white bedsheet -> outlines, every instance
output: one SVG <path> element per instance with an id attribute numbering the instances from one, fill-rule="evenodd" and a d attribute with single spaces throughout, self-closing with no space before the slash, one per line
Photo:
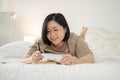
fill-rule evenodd
<path id="1" fill-rule="evenodd" d="M 53 64 L 27 64 L 21 63 L 21 62 L 20 58 L 28 51 L 29 47 L 31 44 L 24 41 L 19 41 L 4 45 L 1 47 L 0 48 L 0 80 L 120 80 L 120 37 L 119 35 L 120 33 L 112 33 L 105 31 L 101 29 L 89 29 L 85 39 L 88 44 L 90 48 L 93 53 L 95 59 L 95 63 L 93 64 L 80 64 L 69 66 L 65 65 Z"/>
<path id="2" fill-rule="evenodd" d="M 26 64 L 19 62 L 22 60 L 19 58 L 1 58 L 0 69 L 0 80 L 120 80 L 120 62 L 112 61 L 99 63 L 89 64 L 80 64 L 69 66 L 65 65 L 53 64 Z M 5 63 L 2 63 L 3 62 Z"/>

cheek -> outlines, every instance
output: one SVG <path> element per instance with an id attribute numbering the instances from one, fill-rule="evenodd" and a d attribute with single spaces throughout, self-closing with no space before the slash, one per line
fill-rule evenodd
<path id="1" fill-rule="evenodd" d="M 47 38 L 50 39 L 50 37 L 51 36 L 47 35 Z"/>
<path id="2" fill-rule="evenodd" d="M 65 36 L 65 32 L 66 33 L 64 29 L 58 32 L 58 36 L 63 40 Z"/>
<path id="3" fill-rule="evenodd" d="M 59 38 L 61 38 L 61 40 L 63 40 L 65 36 L 65 33 L 62 33 L 58 34 Z"/>

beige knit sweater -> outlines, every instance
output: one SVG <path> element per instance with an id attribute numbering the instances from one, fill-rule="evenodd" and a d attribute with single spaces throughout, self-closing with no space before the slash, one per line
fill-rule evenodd
<path id="1" fill-rule="evenodd" d="M 53 50 L 55 49 L 51 46 L 47 45 L 42 42 L 42 40 L 39 40 L 34 43 L 36 44 L 33 44 L 27 54 L 31 54 L 30 55 L 35 51 L 37 50 L 37 45 L 39 41 L 40 45 L 40 48 L 42 52 L 46 53 L 61 54 L 67 54 L 68 53 L 72 55 L 73 56 L 75 56 L 79 58 L 84 56 L 88 54 L 92 54 L 92 53 L 89 48 L 86 42 L 79 36 L 74 33 L 70 33 L 70 36 L 67 42 L 66 41 L 64 47 L 60 50 L 59 51 Z"/>

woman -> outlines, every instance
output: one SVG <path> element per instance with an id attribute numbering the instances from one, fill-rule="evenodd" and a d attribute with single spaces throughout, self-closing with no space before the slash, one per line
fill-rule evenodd
<path id="1" fill-rule="evenodd" d="M 69 27 L 65 18 L 61 13 L 54 13 L 50 14 L 45 18 L 42 29 L 42 39 L 41 39 L 33 45 L 29 51 L 28 52 L 28 53 L 23 56 L 23 62 L 28 63 L 36 62 L 42 59 L 45 56 L 42 56 L 41 52 L 48 53 L 60 54 L 63 55 L 63 56 L 60 62 L 61 64 L 70 65 L 74 64 L 89 63 L 93 63 L 94 61 L 92 53 L 89 48 L 87 44 L 85 42 L 83 38 L 84 38 L 87 28 L 83 28 L 83 32 L 81 33 L 82 37 L 70 32 Z M 40 45 L 40 49 L 38 52 L 37 46 L 38 42 Z"/>

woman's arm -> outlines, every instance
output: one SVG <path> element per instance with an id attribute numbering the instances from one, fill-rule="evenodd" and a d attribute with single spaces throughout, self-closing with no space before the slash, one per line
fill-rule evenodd
<path id="1" fill-rule="evenodd" d="M 94 63 L 94 59 L 92 55 L 90 54 L 87 55 L 83 57 L 79 58 L 76 57 L 71 55 L 72 54 L 67 54 L 63 55 L 63 57 L 60 63 L 62 64 L 69 65 L 77 64 L 90 63 Z"/>
<path id="2" fill-rule="evenodd" d="M 25 63 L 30 63 L 28 64 L 32 63 L 32 61 L 30 57 L 31 57 L 31 55 L 25 54 L 22 58 L 22 62 Z"/>
<path id="3" fill-rule="evenodd" d="M 92 54 L 89 54 L 85 56 L 80 58 L 80 60 L 79 58 L 77 63 L 94 63 L 94 58 Z M 84 26 L 83 25 L 82 30 L 80 34 L 81 38 L 83 38 L 84 41 L 85 39 L 85 38 L 88 28 Z M 86 45 L 87 45 L 87 44 L 86 43 Z M 88 48 L 89 48 L 89 47 L 88 46 Z"/>
<path id="4" fill-rule="evenodd" d="M 94 59 L 92 54 L 89 54 L 87 55 L 77 59 L 76 57 L 76 63 L 81 63 L 79 64 L 84 63 L 94 63 Z"/>
<path id="5" fill-rule="evenodd" d="M 30 63 L 28 64 L 33 63 L 34 63 L 42 59 L 43 57 L 40 52 L 41 51 L 35 51 L 35 53 L 34 51 L 32 55 L 26 54 L 23 56 L 22 61 L 22 62 L 26 63 Z"/>
<path id="6" fill-rule="evenodd" d="M 37 50 L 37 46 L 38 48 L 37 43 L 35 43 L 35 44 L 31 46 L 29 51 L 22 57 L 22 62 L 27 63 L 29 63 L 30 65 L 30 63 L 39 61 L 43 56 L 42 56 L 40 51 Z"/>
<path id="7" fill-rule="evenodd" d="M 80 36 L 76 43 L 75 52 L 76 56 L 73 56 L 70 54 L 69 53 L 64 55 L 61 61 L 62 64 L 69 64 L 67 65 L 71 64 L 75 64 L 88 63 L 94 63 L 94 58 L 92 53 L 90 49 L 89 48 L 89 47 L 85 41 L 84 41 L 87 30 L 88 30 L 87 27 L 83 27 L 80 35 L 81 37 Z"/>

